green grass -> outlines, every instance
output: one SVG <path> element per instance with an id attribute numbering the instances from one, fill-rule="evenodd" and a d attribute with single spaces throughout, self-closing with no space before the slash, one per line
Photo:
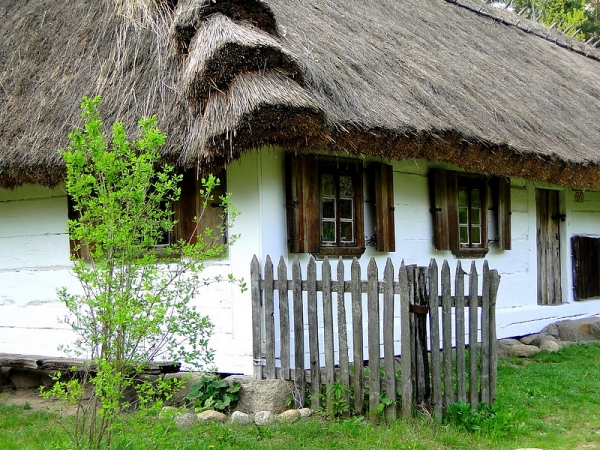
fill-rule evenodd
<path id="1" fill-rule="evenodd" d="M 424 416 L 409 422 L 400 421 L 384 426 L 373 426 L 358 418 L 330 422 L 318 417 L 290 425 L 282 424 L 264 427 L 214 424 L 200 424 L 186 431 L 178 430 L 171 421 L 150 417 L 128 417 L 116 432 L 113 449 L 252 449 L 433 449 L 511 449 L 533 447 L 548 449 L 587 449 L 600 448 L 600 343 L 570 346 L 556 354 L 541 353 L 530 359 L 501 358 L 499 362 L 497 409 L 494 416 L 485 420 L 477 431 L 467 432 L 455 426 L 436 424 Z M 15 406 L 3 406 L 0 402 L 0 449 L 5 450 L 66 449 L 70 443 L 62 427 L 64 420 L 55 415 Z"/>

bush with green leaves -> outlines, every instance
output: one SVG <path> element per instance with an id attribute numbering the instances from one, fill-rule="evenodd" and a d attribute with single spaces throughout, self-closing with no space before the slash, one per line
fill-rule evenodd
<path id="1" fill-rule="evenodd" d="M 234 408 L 238 401 L 241 384 L 235 381 L 230 384 L 216 375 L 202 375 L 199 381 L 193 384 L 190 389 L 190 393 L 184 398 L 191 402 L 196 412 L 202 412 L 208 410 L 214 410 L 226 412 Z"/>
<path id="2" fill-rule="evenodd" d="M 200 277 L 207 261 L 222 257 L 236 237 L 231 237 L 228 243 L 209 247 L 201 237 L 212 234 L 199 232 L 197 242 L 178 241 L 165 249 L 158 246 L 165 234 L 173 231 L 174 223 L 171 204 L 179 199 L 181 178 L 170 166 L 162 165 L 159 150 L 165 141 L 165 134 L 160 131 L 154 117 L 139 120 L 140 138 L 132 141 L 127 139 L 124 124 L 116 122 L 109 137 L 105 133 L 98 109 L 101 99 L 97 97 L 82 101 L 83 130 L 76 129 L 69 135 L 70 146 L 62 151 L 67 171 L 66 188 L 77 217 L 68 222 L 69 235 L 76 243 L 76 254 L 86 254 L 86 258 L 75 258 L 73 272 L 81 284 L 80 293 L 61 289 L 57 294 L 69 310 L 64 320 L 76 334 L 74 344 L 63 347 L 68 353 L 90 359 L 90 369 L 81 380 L 58 381 L 48 394 L 79 402 L 83 396 L 82 383 L 92 383 L 93 395 L 86 408 L 81 408 L 72 433 L 75 447 L 94 449 L 110 445 L 113 427 L 120 413 L 131 406 L 125 392 L 136 391 L 140 408 L 150 407 L 160 395 L 177 387 L 164 382 L 152 382 L 142 376 L 144 369 L 150 361 L 161 359 L 179 361 L 197 369 L 213 367 L 213 352 L 208 346 L 213 327 L 210 319 L 198 310 L 195 303 L 203 286 L 219 280 Z M 220 181 L 211 175 L 203 181 L 205 187 L 201 192 L 205 206 L 212 200 L 211 191 Z M 237 212 L 230 205 L 228 195 L 219 199 L 225 207 L 224 226 L 230 227 Z"/>

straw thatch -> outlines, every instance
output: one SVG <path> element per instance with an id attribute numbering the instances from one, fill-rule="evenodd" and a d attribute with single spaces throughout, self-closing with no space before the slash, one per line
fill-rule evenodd
<path id="1" fill-rule="evenodd" d="M 142 115 L 157 114 L 161 126 L 169 135 L 164 160 L 186 167 L 199 163 L 204 170 L 216 169 L 246 152 L 270 143 L 292 148 L 395 159 L 416 158 L 452 163 L 471 171 L 520 177 L 585 188 L 600 189 L 600 130 L 595 123 L 600 114 L 600 53 L 589 46 L 504 11 L 488 8 L 477 0 L 380 0 L 376 2 L 283 0 L 273 1 L 243 0 L 141 0 L 131 3 L 149 8 L 126 7 L 127 0 L 93 2 L 66 0 L 59 2 L 8 0 L 0 3 L 0 143 L 0 186 L 9 187 L 28 182 L 54 185 L 64 178 L 64 169 L 56 149 L 66 146 L 69 129 L 79 124 L 79 103 L 82 95 L 103 95 L 102 113 L 108 123 L 118 119 L 132 125 Z"/>

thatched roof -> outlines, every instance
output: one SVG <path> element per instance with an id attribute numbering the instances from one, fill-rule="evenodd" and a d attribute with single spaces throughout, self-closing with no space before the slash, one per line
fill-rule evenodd
<path id="1" fill-rule="evenodd" d="M 9 187 L 28 182 L 54 185 L 64 178 L 64 168 L 56 149 L 66 146 L 68 132 L 80 123 L 79 103 L 83 95 L 102 95 L 105 122 L 120 120 L 133 125 L 141 115 L 155 114 L 169 137 L 164 152 L 165 160 L 185 167 L 197 164 L 210 171 L 268 143 L 293 149 L 324 150 L 337 153 L 394 159 L 417 158 L 452 163 L 471 171 L 500 175 L 508 175 L 585 188 L 600 189 L 600 128 L 595 124 L 600 114 L 600 53 L 591 47 L 505 11 L 484 6 L 479 0 L 380 0 L 376 2 L 307 0 L 138 0 L 88 1 L 7 0 L 0 3 L 0 186 Z M 138 16 L 122 7 L 134 1 L 163 5 L 164 9 Z"/>

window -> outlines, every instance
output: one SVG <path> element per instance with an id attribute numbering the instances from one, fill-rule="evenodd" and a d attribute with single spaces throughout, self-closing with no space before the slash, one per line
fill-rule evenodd
<path id="1" fill-rule="evenodd" d="M 572 250 L 574 292 L 575 300 L 581 300 L 600 296 L 600 236 L 586 236 L 576 235 L 571 238 Z"/>
<path id="2" fill-rule="evenodd" d="M 363 170 L 362 161 L 343 159 L 335 159 L 313 155 L 286 154 L 286 183 L 288 238 L 290 253 L 311 253 L 323 255 L 357 256 L 365 251 L 364 230 Z M 391 166 L 380 164 L 373 164 L 369 169 L 376 181 L 376 209 L 378 216 L 376 223 L 378 251 L 394 251 L 393 206 L 392 175 Z"/>
<path id="3" fill-rule="evenodd" d="M 432 200 L 432 208 L 434 231 L 434 245 L 437 250 L 450 250 L 458 257 L 483 257 L 488 251 L 488 222 L 491 218 L 495 223 L 498 235 L 492 242 L 496 242 L 500 248 L 506 250 L 510 250 L 510 183 L 508 179 L 501 177 L 489 178 L 479 175 L 467 174 L 437 169 L 430 171 L 430 189 Z M 489 192 L 491 193 L 492 207 L 488 207 Z M 491 209 L 493 213 L 492 217 L 488 214 Z"/>

